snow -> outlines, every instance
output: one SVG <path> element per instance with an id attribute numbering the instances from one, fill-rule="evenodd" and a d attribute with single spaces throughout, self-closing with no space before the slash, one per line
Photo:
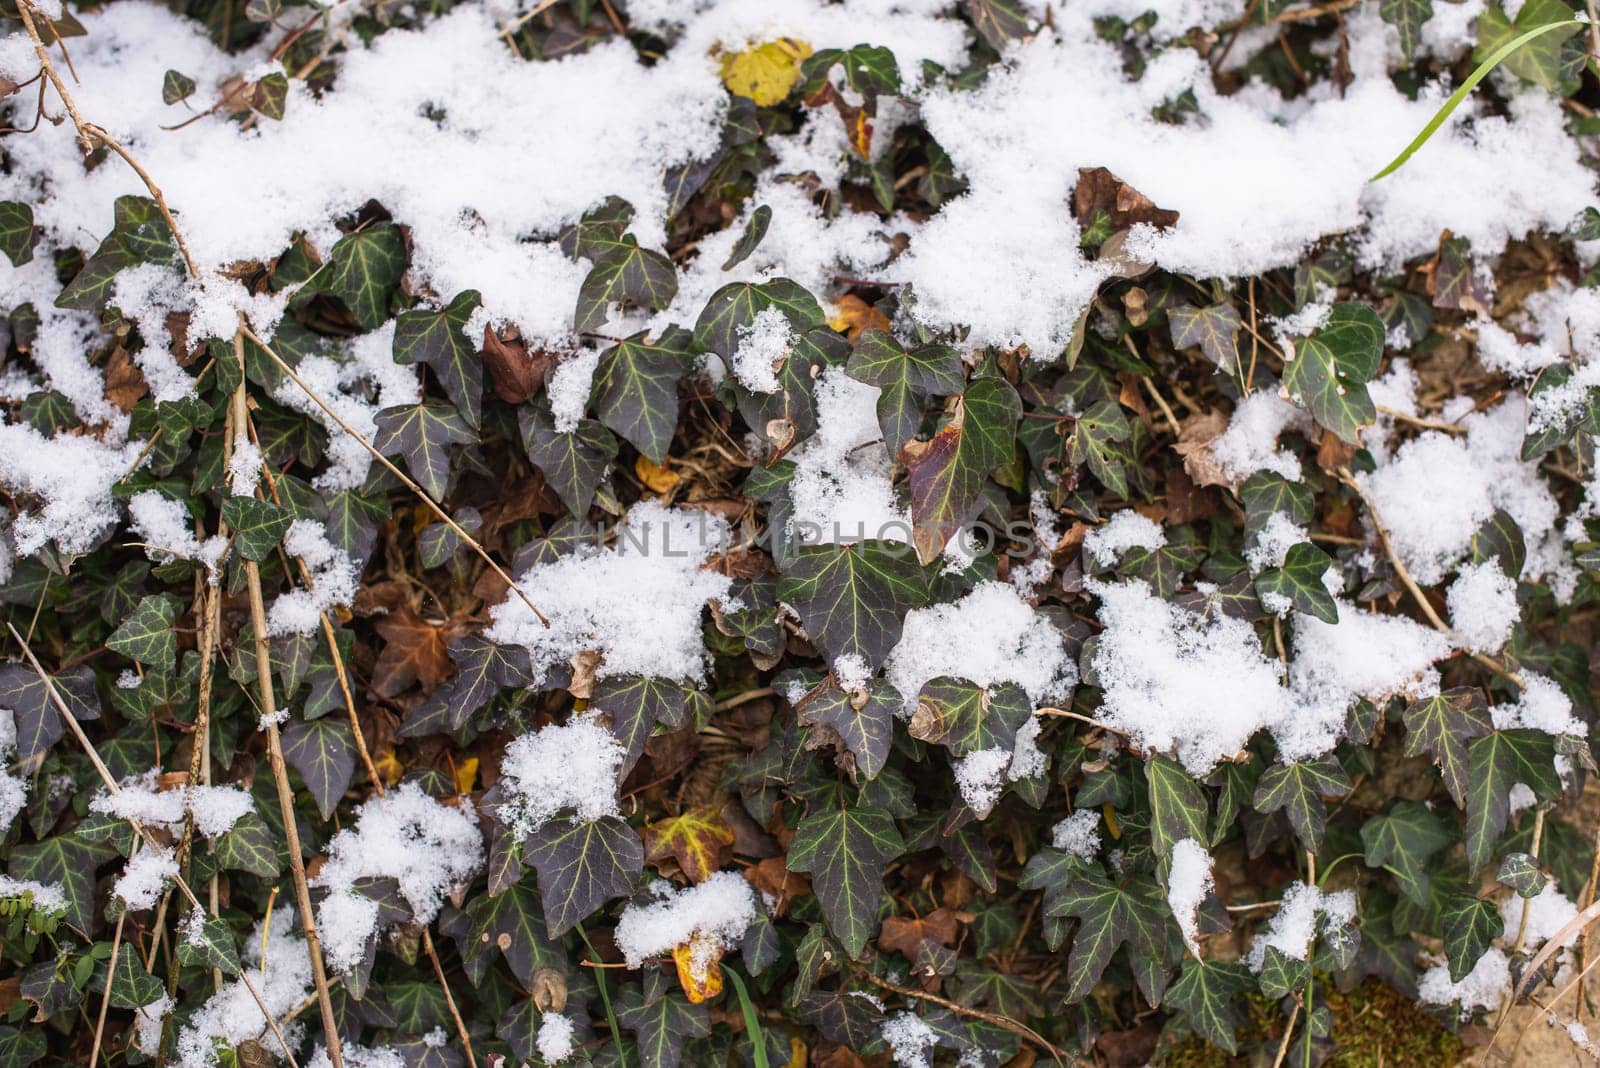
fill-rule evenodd
<path id="1" fill-rule="evenodd" d="M 1198 957 L 1198 911 L 1214 885 L 1212 858 L 1202 845 L 1191 838 L 1185 838 L 1175 843 L 1172 850 L 1170 873 L 1168 877 L 1167 901 L 1190 951 Z"/>
<path id="2" fill-rule="evenodd" d="M 93 548 L 101 534 L 119 518 L 112 496 L 112 486 L 131 471 L 144 443 L 110 444 L 91 437 L 64 434 L 48 439 L 30 426 L 0 422 L 0 487 L 24 496 L 10 530 L 18 555 L 30 555 L 51 541 L 65 553 L 83 553 Z M 0 267 L 0 279 L 7 268 Z"/>
<path id="3" fill-rule="evenodd" d="M 667 953 L 679 946 L 690 945 L 690 973 L 702 980 L 722 952 L 733 948 L 757 915 L 756 893 L 739 873 L 722 871 L 694 886 L 675 890 L 662 883 L 655 884 L 657 899 L 647 904 L 631 904 L 624 910 L 615 930 L 616 943 L 630 968 L 638 969 L 651 957 Z"/>
<path id="4" fill-rule="evenodd" d="M 425 793 L 418 783 L 406 783 L 380 797 L 374 797 L 360 807 L 355 825 L 340 831 L 327 845 L 327 861 L 312 882 L 330 891 L 319 909 L 318 929 L 330 967 L 341 975 L 360 962 L 367 940 L 376 930 L 377 906 L 355 894 L 354 885 L 360 879 L 392 878 L 418 924 L 432 922 L 448 895 L 463 887 L 483 865 L 483 845 L 470 800 L 462 796 L 449 806 Z"/>
<path id="5" fill-rule="evenodd" d="M 147 848 L 137 849 L 127 862 L 123 873 L 117 880 L 112 891 L 113 896 L 122 900 L 128 909 L 138 911 L 154 907 L 159 899 L 167 881 L 178 874 L 179 868 L 174 850 Z"/>
<path id="6" fill-rule="evenodd" d="M 959 676 L 986 688 L 1010 681 L 1022 687 L 1035 704 L 1067 700 L 1077 680 L 1076 664 L 1058 628 L 1024 601 L 1014 586 L 999 582 L 984 582 L 956 602 L 915 609 L 906 614 L 902 636 L 885 663 L 885 676 L 912 709 L 924 684 L 939 676 Z"/>
<path id="7" fill-rule="evenodd" d="M 596 673 L 601 677 L 628 674 L 691 681 L 703 677 L 705 655 L 700 625 L 705 602 L 726 599 L 732 580 L 701 566 L 729 543 L 726 522 L 701 510 L 669 509 L 649 500 L 635 504 L 617 529 L 615 546 L 603 548 L 588 544 L 554 562 L 540 563 L 517 577 L 521 587 L 551 622 L 547 629 L 514 591 L 490 611 L 493 623 L 484 636 L 499 643 L 527 647 L 536 676 L 586 650 L 598 650 L 605 656 Z"/>
<path id="8" fill-rule="evenodd" d="M 312 974 L 304 940 L 294 932 L 293 908 L 281 908 L 274 911 L 267 922 L 257 924 L 254 933 L 243 941 L 244 971 L 274 1018 L 281 1019 L 311 994 Z M 181 1068 L 210 1068 L 218 1064 L 217 1044 L 233 1047 L 247 1040 L 255 1040 L 270 1050 L 282 1051 L 251 993 L 242 979 L 226 983 L 219 992 L 211 996 L 180 1030 L 175 1048 Z M 286 1024 L 282 1028 L 291 1044 L 296 1043 L 299 1026 Z"/>
<path id="9" fill-rule="evenodd" d="M 1500 730 L 1518 728 L 1542 731 L 1554 735 L 1587 736 L 1589 726 L 1575 715 L 1571 701 L 1553 680 L 1533 672 L 1521 674 L 1524 686 L 1515 703 L 1492 706 L 1490 710 L 1495 727 Z"/>
<path id="10" fill-rule="evenodd" d="M 1166 546 L 1166 538 L 1160 524 L 1130 509 L 1116 512 L 1106 523 L 1087 532 L 1083 541 L 1083 554 L 1101 568 L 1109 568 L 1115 565 L 1125 551 L 1134 548 L 1153 550 Z"/>
<path id="11" fill-rule="evenodd" d="M 816 382 L 814 396 L 819 425 L 816 433 L 793 450 L 788 457 L 797 467 L 788 489 L 792 507 L 787 533 L 800 544 L 840 544 L 869 539 L 908 544 L 911 539 L 910 512 L 899 499 L 892 484 L 893 462 L 884 443 L 876 412 L 880 389 L 849 378 L 841 367 L 825 370 Z"/>
<path id="12" fill-rule="evenodd" d="M 1424 1004 L 1446 1006 L 1459 1005 L 1460 1020 L 1468 1020 L 1475 1010 L 1496 1011 L 1511 992 L 1511 975 L 1509 959 L 1501 949 L 1491 947 L 1481 956 L 1472 969 L 1459 983 L 1451 981 L 1448 966 L 1443 963 L 1433 965 L 1422 974 L 1418 983 L 1418 1000 Z"/>
<path id="13" fill-rule="evenodd" d="M 19 880 L 0 873 L 0 900 L 14 899 L 26 893 L 32 895 L 33 909 L 46 913 L 65 912 L 69 903 L 59 883 L 47 884 L 30 880 Z"/>
<path id="14" fill-rule="evenodd" d="M 1474 652 L 1493 654 L 1507 641 L 1520 617 L 1520 610 L 1516 597 L 1517 584 L 1493 559 L 1482 563 L 1462 565 L 1447 594 L 1447 603 L 1453 634 L 1464 649 Z"/>
<path id="15" fill-rule="evenodd" d="M 1084 859 L 1091 859 L 1100 848 L 1101 842 L 1099 829 L 1100 814 L 1092 809 L 1081 809 L 1057 823 L 1052 830 L 1052 844 L 1054 848 L 1062 850 Z"/>
<path id="16" fill-rule="evenodd" d="M 568 1015 L 555 1012 L 547 1012 L 542 1015 L 536 1042 L 536 1047 L 541 1058 L 548 1064 L 559 1064 L 570 1058 L 575 1048 L 573 1021 Z"/>
<path id="17" fill-rule="evenodd" d="M 776 373 L 788 355 L 794 336 L 785 314 L 778 307 L 767 307 L 758 313 L 752 322 L 738 329 L 739 343 L 732 357 L 733 370 L 741 385 L 753 393 L 768 394 L 777 392 L 780 386 Z"/>
<path id="18" fill-rule="evenodd" d="M 1302 474 L 1301 462 L 1291 451 L 1278 448 L 1278 439 L 1286 429 L 1307 430 L 1310 424 L 1304 413 L 1274 392 L 1257 389 L 1235 407 L 1226 430 L 1210 444 L 1210 455 L 1236 484 L 1261 471 L 1270 471 L 1290 481 L 1300 481 Z"/>
<path id="19" fill-rule="evenodd" d="M 12 768 L 17 750 L 17 733 L 14 711 L 0 707 L 0 836 L 5 833 L 26 805 L 29 788 L 29 779 L 16 773 Z"/>
<path id="20" fill-rule="evenodd" d="M 158 1053 L 166 1018 L 171 1012 L 175 1004 L 171 996 L 164 992 L 153 1001 L 137 1008 L 134 1023 L 134 1044 L 142 1053 L 154 1058 Z"/>
<path id="21" fill-rule="evenodd" d="M 303 563 L 310 573 L 310 588 L 293 588 L 279 595 L 268 609 L 267 628 L 270 637 L 313 634 L 318 630 L 324 613 L 336 607 L 347 606 L 354 600 L 359 574 L 352 560 L 328 539 L 326 528 L 315 519 L 297 519 L 290 525 L 283 542 L 284 550 Z"/>
<path id="22" fill-rule="evenodd" d="M 1285 888 L 1279 907 L 1265 930 L 1256 936 L 1245 959 L 1252 971 L 1259 972 L 1264 962 L 1267 949 L 1273 947 L 1292 959 L 1307 960 L 1313 939 L 1320 935 L 1329 939 L 1348 935 L 1355 918 L 1357 901 L 1354 891 L 1323 892 L 1314 886 L 1298 881 Z"/>
<path id="23" fill-rule="evenodd" d="M 937 1036 L 931 1027 L 913 1012 L 901 1011 L 885 1020 L 880 1029 L 880 1034 L 889 1047 L 898 1068 L 931 1068 L 931 1052 L 937 1042 Z"/>
<path id="24" fill-rule="evenodd" d="M 954 766 L 955 780 L 964 802 L 981 818 L 987 816 L 997 801 L 1003 788 L 1005 774 L 1011 763 L 1011 754 L 1002 748 L 976 750 L 957 760 Z"/>
<path id="25" fill-rule="evenodd" d="M 227 548 L 227 539 L 216 536 L 200 541 L 193 532 L 193 522 L 185 505 L 154 490 L 144 490 L 133 495 L 128 502 L 129 522 L 143 541 L 146 556 L 159 562 L 181 559 L 200 562 L 215 577 L 217 565 Z"/>
<path id="26" fill-rule="evenodd" d="M 531 833 L 565 809 L 572 809 L 576 819 L 585 822 L 620 814 L 616 783 L 626 753 L 622 745 L 600 721 L 597 712 L 574 715 L 566 724 L 552 724 L 516 738 L 508 746 L 500 769 L 507 798 L 500 811 L 501 820 L 521 837 Z"/>
<path id="27" fill-rule="evenodd" d="M 1566 924 L 1577 916 L 1579 910 L 1551 881 L 1536 897 L 1528 899 L 1515 895 L 1506 896 L 1500 903 L 1500 913 L 1503 925 L 1502 939 L 1508 946 L 1514 944 L 1521 926 L 1525 903 L 1528 918 L 1524 936 L 1524 948 L 1530 952 L 1536 951 L 1559 932 Z M 1575 927 L 1559 944 L 1563 947 L 1571 946 L 1581 932 Z"/>
<path id="28" fill-rule="evenodd" d="M 90 811 L 125 819 L 135 820 L 147 828 L 181 835 L 186 816 L 193 818 L 196 828 L 208 840 L 227 833 L 240 818 L 254 810 L 254 802 L 249 793 L 237 787 L 226 785 L 202 785 L 161 790 L 159 783 L 160 769 L 151 769 L 144 773 L 126 778 L 121 782 L 117 793 L 102 789 L 90 801 Z"/>
<path id="29" fill-rule="evenodd" d="M 264 456 L 257 445 L 252 441 L 235 441 L 228 467 L 230 494 L 235 497 L 250 497 L 254 495 L 259 481 Z"/>

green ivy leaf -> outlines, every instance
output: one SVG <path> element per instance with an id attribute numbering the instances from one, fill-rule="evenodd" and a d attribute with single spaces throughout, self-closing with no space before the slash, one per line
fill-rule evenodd
<path id="1" fill-rule="evenodd" d="M 676 269 L 670 260 L 661 253 L 640 248 L 630 235 L 601 256 L 580 287 L 574 319 L 574 330 L 580 333 L 596 331 L 606 325 L 612 304 L 644 307 L 657 312 L 666 308 L 676 293 L 678 285 Z"/>
<path id="2" fill-rule="evenodd" d="M 1314 499 L 1308 486 L 1301 482 L 1291 482 L 1276 473 L 1261 471 L 1251 476 L 1240 486 L 1239 496 L 1246 510 L 1246 535 L 1253 535 L 1261 530 L 1273 514 L 1282 512 L 1292 522 L 1298 525 L 1310 524 L 1314 516 Z"/>
<path id="3" fill-rule="evenodd" d="M 245 872 L 266 879 L 275 879 L 283 868 L 275 835 L 259 814 L 247 813 L 227 832 L 218 838 L 213 845 L 213 850 L 219 864 L 224 870 Z"/>
<path id="4" fill-rule="evenodd" d="M 9 871 L 11 877 L 20 880 L 59 885 L 67 903 L 65 921 L 86 937 L 92 926 L 96 861 L 94 852 L 71 834 L 58 834 L 35 843 L 17 845 L 11 853 Z"/>
<path id="5" fill-rule="evenodd" d="M 1177 305 L 1168 309 L 1169 330 L 1174 348 L 1198 347 L 1208 361 L 1226 373 L 1232 373 L 1238 364 L 1237 336 L 1242 327 L 1240 316 L 1231 303 L 1226 302 L 1204 307 Z"/>
<path id="6" fill-rule="evenodd" d="M 1560 22 L 1570 22 L 1570 28 L 1545 33 L 1514 51 L 1502 61 L 1501 68 L 1553 92 L 1560 92 L 1562 81 L 1573 76 L 1564 46 L 1567 41 L 1583 31 L 1582 25 L 1573 21 L 1573 10 L 1560 0 L 1527 0 L 1520 8 L 1514 21 L 1508 19 L 1501 5 L 1492 3 L 1479 16 L 1476 24 L 1477 40 L 1472 62 L 1479 64 L 1512 40 L 1539 27 Z"/>
<path id="7" fill-rule="evenodd" d="M 1428 753 L 1438 762 L 1444 784 L 1458 806 L 1465 807 L 1470 781 L 1468 762 L 1468 745 L 1471 740 L 1487 734 L 1492 730 L 1492 722 L 1481 691 L 1474 687 L 1461 687 L 1410 703 L 1402 715 L 1406 732 L 1405 756 L 1413 757 Z"/>
<path id="8" fill-rule="evenodd" d="M 406 270 L 405 244 L 398 226 L 388 223 L 381 223 L 344 236 L 333 246 L 327 265 L 318 273 L 323 277 L 307 284 L 308 289 L 316 284 L 340 299 L 363 330 L 375 330 L 387 319 L 391 293 L 399 283 Z"/>
<path id="9" fill-rule="evenodd" d="M 881 666 L 900 637 L 906 612 L 927 602 L 928 580 L 925 571 L 910 557 L 905 546 L 881 542 L 864 542 L 845 546 L 822 545 L 799 548 L 792 566 L 779 578 L 778 598 L 795 609 L 811 638 L 835 661 L 846 655 L 860 656 L 874 671 Z"/>
<path id="10" fill-rule="evenodd" d="M 1529 854 L 1521 852 L 1513 852 L 1506 855 L 1497 873 L 1497 880 L 1512 889 L 1520 898 L 1529 899 L 1539 896 L 1544 890 L 1547 884 L 1545 876 L 1539 866 L 1538 861 Z"/>
<path id="11" fill-rule="evenodd" d="M 1096 402 L 1079 416 L 1068 444 L 1066 459 L 1071 466 L 1087 465 L 1091 474 L 1113 493 L 1125 497 L 1130 489 L 1125 463 L 1131 458 L 1126 444 L 1132 440 L 1134 431 L 1121 407 L 1114 400 L 1102 400 Z"/>
<path id="12" fill-rule="evenodd" d="M 701 313 L 694 330 L 694 342 L 697 347 L 721 356 L 732 371 L 731 360 L 740 343 L 740 330 L 752 324 L 759 313 L 769 308 L 776 308 L 785 315 L 794 333 L 801 334 L 826 325 L 826 319 L 814 296 L 798 283 L 786 278 L 779 278 L 763 284 L 743 282 L 731 283 L 714 293 Z"/>
<path id="13" fill-rule="evenodd" d="M 609 196 L 599 205 L 583 215 L 578 223 L 562 228 L 557 235 L 558 243 L 565 254 L 574 259 L 581 257 L 597 261 L 621 244 L 623 236 L 634 216 L 634 210 L 628 202 L 616 196 Z"/>
<path id="14" fill-rule="evenodd" d="M 845 87 L 856 95 L 872 99 L 879 93 L 895 94 L 901 90 L 901 78 L 893 52 L 886 47 L 862 44 L 846 49 L 823 49 L 806 58 L 800 67 L 804 96 L 811 97 L 826 84 L 833 67 L 843 67 Z"/>
<path id="15" fill-rule="evenodd" d="M 17 760 L 27 762 L 44 753 L 61 738 L 65 730 L 65 724 L 45 684 L 29 665 L 4 664 L 0 666 L 0 708 L 9 708 L 13 712 L 16 731 Z M 100 710 L 92 668 L 80 666 L 51 677 L 55 691 L 77 719 L 84 721 L 99 719 Z"/>
<path id="16" fill-rule="evenodd" d="M 846 375 L 881 390 L 877 403 L 878 418 L 890 456 L 898 456 L 906 443 L 914 439 L 921 425 L 926 401 L 933 396 L 946 396 L 960 392 L 964 384 L 964 368 L 958 352 L 952 346 L 936 344 L 922 346 L 907 352 L 892 335 L 875 328 L 864 331 L 846 365 Z"/>
<path id="17" fill-rule="evenodd" d="M 1377 412 L 1365 385 L 1375 374 L 1381 359 L 1385 335 L 1383 325 L 1376 313 L 1366 306 L 1346 303 L 1335 306 L 1322 327 L 1296 344 L 1294 358 L 1285 365 L 1283 381 L 1293 400 L 1307 408 L 1318 423 L 1349 443 L 1358 443 L 1358 430 L 1374 422 Z"/>
<path id="18" fill-rule="evenodd" d="M 1015 390 L 1002 379 L 985 377 L 972 382 L 960 398 L 948 423 L 928 441 L 907 443 L 903 453 L 908 471 L 914 543 L 924 565 L 938 557 L 951 537 L 980 510 L 982 489 L 994 469 L 1010 461 L 1014 453 L 1016 425 L 1021 419 L 1021 402 Z"/>
<path id="19" fill-rule="evenodd" d="M 1492 731 L 1468 742 L 1468 771 L 1465 801 L 1466 821 L 1464 835 L 1470 868 L 1475 873 L 1488 863 L 1509 816 L 1509 794 L 1517 783 L 1527 784 L 1537 797 L 1546 801 L 1557 799 L 1563 790 L 1553 764 L 1555 753 L 1554 738 L 1541 731 L 1517 729 Z"/>
<path id="20" fill-rule="evenodd" d="M 32 260 L 35 233 L 32 207 L 26 203 L 10 201 L 0 201 L 0 253 L 4 253 L 14 266 L 20 266 Z"/>
<path id="21" fill-rule="evenodd" d="M 588 822 L 550 821 L 529 837 L 524 847 L 525 861 L 537 871 L 542 904 L 551 938 L 559 937 L 595 911 L 609 899 L 629 894 L 643 869 L 644 853 L 639 837 L 625 822 L 611 816 Z"/>
<path id="22" fill-rule="evenodd" d="M 750 256 L 760 244 L 768 230 L 772 216 L 772 209 L 765 204 L 756 208 L 749 219 L 743 232 L 720 268 L 724 271 L 730 270 Z"/>
<path id="23" fill-rule="evenodd" d="M 857 770 L 868 780 L 875 778 L 886 763 L 892 742 L 895 717 L 904 706 L 904 699 L 886 680 L 874 679 L 865 691 L 856 694 L 833 685 L 812 698 L 801 708 L 799 718 L 803 724 L 821 724 L 836 732 L 855 759 Z"/>
<path id="24" fill-rule="evenodd" d="M 1254 809 L 1265 815 L 1282 809 L 1306 849 L 1315 852 L 1319 849 L 1326 822 L 1325 796 L 1343 796 L 1351 787 L 1351 782 L 1333 756 L 1325 755 L 1313 760 L 1274 766 L 1262 775 L 1253 800 Z"/>
<path id="25" fill-rule="evenodd" d="M 385 456 L 401 455 L 411 475 L 434 500 L 441 500 L 447 492 L 450 473 L 449 446 L 476 442 L 476 435 L 454 407 L 434 402 L 383 409 L 376 416 L 377 433 L 372 445 Z"/>
<path id="26" fill-rule="evenodd" d="M 174 69 L 169 69 L 163 74 L 162 91 L 163 103 L 169 106 L 186 99 L 194 93 L 197 87 L 195 80 Z"/>
<path id="27" fill-rule="evenodd" d="M 984 687 L 964 679 L 942 676 L 930 680 L 923 686 L 909 728 L 912 737 L 948 748 L 953 756 L 960 757 L 976 751 L 998 747 L 1011 751 L 1017 730 L 1030 718 L 1032 706 L 1025 692 L 1014 683 L 1004 683 L 991 687 Z"/>
<path id="28" fill-rule="evenodd" d="M 1026 9 L 1016 0 L 963 0 L 963 5 L 974 28 L 987 44 L 997 52 L 1003 52 L 1009 41 L 1027 36 L 1030 30 Z"/>
<path id="29" fill-rule="evenodd" d="M 27 1068 L 45 1056 L 48 1048 L 46 1034 L 43 1028 L 33 1027 L 23 1030 L 0 1024 L 0 1068 Z"/>
<path id="30" fill-rule="evenodd" d="M 639 1056 L 644 1068 L 678 1068 L 682 1060 L 684 1045 L 688 1040 L 709 1035 L 711 1025 L 709 1012 L 703 1005 L 691 1005 L 681 993 L 668 989 L 658 969 L 646 973 L 643 989 L 629 988 L 618 1000 L 616 1009 L 617 1021 L 636 1035 Z"/>
<path id="31" fill-rule="evenodd" d="M 1079 919 L 1066 967 L 1067 988 L 1062 999 L 1069 1004 L 1082 1000 L 1097 983 L 1119 945 L 1129 944 L 1131 957 L 1158 962 L 1165 958 L 1167 910 L 1158 887 L 1148 879 L 1133 877 L 1114 884 L 1098 867 L 1085 867 L 1047 909 L 1047 915 Z M 1160 1001 L 1159 990 L 1151 1000 Z"/>
<path id="32" fill-rule="evenodd" d="M 354 777 L 355 758 L 350 727 L 346 721 L 330 716 L 310 721 L 295 720 L 288 724 L 282 735 L 282 748 L 285 761 L 298 772 L 317 805 L 324 820 L 329 819 Z"/>
<path id="33" fill-rule="evenodd" d="M 485 895 L 474 898 L 464 911 L 469 924 L 460 943 L 469 974 L 480 982 L 496 954 L 502 955 L 516 980 L 526 988 L 532 988 L 535 974 L 542 968 L 565 970 L 565 956 L 558 945 L 545 938 L 547 924 L 537 894 L 526 878 L 497 895 Z"/>
<path id="34" fill-rule="evenodd" d="M 888 863 L 902 854 L 906 845 L 892 818 L 877 809 L 834 805 L 811 813 L 799 822 L 785 862 L 790 871 L 809 872 L 829 928 L 851 958 L 858 958 L 877 929 L 878 906 L 883 893 L 883 874 Z"/>
<path id="35" fill-rule="evenodd" d="M 1432 0 L 1381 0 L 1379 7 L 1380 17 L 1398 31 L 1402 52 L 1409 59 L 1415 56 L 1420 43 L 1423 27 L 1433 15 Z"/>
<path id="36" fill-rule="evenodd" d="M 1471 971 L 1482 955 L 1502 933 L 1504 926 L 1498 906 L 1492 901 L 1481 900 L 1469 894 L 1458 894 L 1448 899 L 1440 911 L 1444 926 L 1444 941 L 1450 976 L 1453 982 L 1459 982 Z"/>
<path id="37" fill-rule="evenodd" d="M 1522 531 L 1513 518 L 1503 510 L 1498 510 L 1473 533 L 1470 543 L 1470 561 L 1475 564 L 1496 561 L 1506 575 L 1514 580 L 1520 577 L 1527 558 L 1526 544 Z"/>
<path id="38" fill-rule="evenodd" d="M 171 671 L 175 663 L 176 649 L 176 635 L 173 625 L 181 609 L 181 604 L 173 595 L 164 593 L 142 597 L 132 614 L 105 641 L 108 648 L 133 660 L 161 671 Z"/>
<path id="39" fill-rule="evenodd" d="M 614 675 L 596 681 L 590 699 L 590 707 L 606 712 L 610 716 L 613 732 L 625 749 L 624 774 L 633 767 L 642 753 L 646 741 L 658 724 L 676 729 L 686 725 L 688 717 L 688 693 L 682 685 L 671 680 L 657 677 Z"/>
<path id="40" fill-rule="evenodd" d="M 1165 756 L 1155 755 L 1147 760 L 1144 767 L 1151 815 L 1151 844 L 1164 869 L 1175 843 L 1187 838 L 1202 844 L 1207 843 L 1206 824 L 1209 807 L 1203 790 L 1183 769 L 1178 763 Z"/>
<path id="41" fill-rule="evenodd" d="M 231 929 L 220 918 L 206 917 L 198 924 L 190 923 L 176 943 L 176 954 L 180 963 L 189 966 L 220 969 L 224 974 L 231 976 L 239 974 L 242 966 Z"/>
<path id="42" fill-rule="evenodd" d="M 1167 993 L 1166 1003 L 1184 1012 L 1195 1031 L 1215 1045 L 1232 1054 L 1237 1054 L 1236 1032 L 1241 1020 L 1237 1007 L 1238 997 L 1252 986 L 1248 971 L 1240 964 L 1186 959 L 1178 977 Z"/>
<path id="43" fill-rule="evenodd" d="M 468 290 L 457 295 L 444 308 L 411 310 L 396 316 L 393 349 L 394 362 L 405 364 L 425 364 L 431 369 L 467 424 L 476 429 L 481 425 L 483 364 L 475 346 L 464 331 L 468 322 L 481 303 L 479 292 Z"/>
<path id="44" fill-rule="evenodd" d="M 1277 947 L 1268 945 L 1264 953 L 1261 971 L 1257 977 L 1259 989 L 1264 997 L 1276 999 L 1287 995 L 1292 991 L 1302 991 L 1311 977 L 1311 964 L 1307 961 L 1289 956 Z"/>
<path id="45" fill-rule="evenodd" d="M 615 438 L 599 421 L 583 419 L 572 432 L 557 432 L 552 416 L 541 406 L 524 406 L 518 410 L 518 422 L 524 447 L 530 460 L 543 474 L 547 483 L 574 516 L 581 517 L 587 513 L 600 483 L 620 448 Z"/>
<path id="46" fill-rule="evenodd" d="M 672 326 L 653 343 L 646 341 L 644 333 L 636 334 L 600 354 L 593 387 L 598 419 L 657 464 L 664 463 L 678 423 L 678 383 L 690 371 L 688 332 Z"/>
<path id="47" fill-rule="evenodd" d="M 1429 899 L 1426 863 L 1431 856 L 1455 841 L 1453 830 L 1422 803 L 1411 801 L 1398 801 L 1383 815 L 1372 817 L 1362 825 L 1360 833 L 1367 866 L 1386 868 L 1395 874 L 1401 890 L 1414 901 L 1425 907 Z"/>
<path id="48" fill-rule="evenodd" d="M 1331 624 L 1338 623 L 1337 605 L 1322 579 L 1333 563 L 1329 555 L 1310 542 L 1302 542 L 1289 547 L 1282 568 L 1268 568 L 1254 579 L 1254 588 L 1265 604 L 1270 597 L 1285 600 L 1295 610 Z"/>
<path id="49" fill-rule="evenodd" d="M 223 519 L 232 529 L 238 550 L 246 559 L 259 562 L 268 558 L 281 542 L 294 518 L 289 511 L 266 501 L 244 497 L 229 497 L 223 502 L 222 513 Z"/>

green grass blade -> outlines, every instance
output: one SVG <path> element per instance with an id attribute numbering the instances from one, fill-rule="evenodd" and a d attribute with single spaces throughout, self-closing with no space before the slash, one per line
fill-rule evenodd
<path id="1" fill-rule="evenodd" d="M 1398 170 L 1425 144 L 1480 82 L 1496 67 L 1514 52 L 1526 44 L 1551 31 L 1576 25 L 1586 25 L 1581 20 L 1573 19 L 1548 23 L 1528 31 L 1503 45 L 1484 60 L 1458 88 L 1406 148 L 1392 161 L 1368 181 L 1375 182 Z"/>
<path id="2" fill-rule="evenodd" d="M 603 968 L 596 968 L 594 974 L 620 1064 L 624 1068 L 628 1068 L 628 1062 L 622 1041 L 619 1026 L 614 1013 Z M 575 928 L 589 951 L 590 959 L 598 962 L 600 958 L 581 924 Z"/>
<path id="3" fill-rule="evenodd" d="M 740 976 L 731 968 L 723 967 L 723 973 L 732 983 L 739 1000 L 747 1033 L 754 1051 L 754 1063 L 757 1068 L 770 1068 L 763 1030 L 745 984 Z"/>

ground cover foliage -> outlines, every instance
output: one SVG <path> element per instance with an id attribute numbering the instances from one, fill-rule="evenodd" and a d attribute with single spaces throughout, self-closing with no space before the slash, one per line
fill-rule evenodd
<path id="1" fill-rule="evenodd" d="M 1574 17 L 1566 2 L 1090 3 L 635 4 L 561 0 L 531 9 L 213 0 L 86 9 L 22 0 L 1 9 L 0 253 L 0 548 L 3 970 L 0 1063 L 537 1065 L 1194 1063 L 1199 1055 L 1301 1065 L 1367 1062 L 1344 1010 L 1393 998 L 1480 1045 L 1519 995 L 1573 982 L 1588 961 L 1577 933 L 1595 896 L 1595 827 L 1571 816 L 1593 763 L 1590 652 L 1600 555 L 1600 281 L 1594 183 L 1595 35 L 1576 21 L 1514 51 L 1453 124 L 1385 185 L 1364 185 L 1479 62 L 1519 34 Z M 1407 1036 L 1386 1063 L 1434 1063 L 1454 1044 Z M 496 139 L 530 122 L 550 154 Z M 1073 93 L 1123 111 L 1106 131 Z"/>

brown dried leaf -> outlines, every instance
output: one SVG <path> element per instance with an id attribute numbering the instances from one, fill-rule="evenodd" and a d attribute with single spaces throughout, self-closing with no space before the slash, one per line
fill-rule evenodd
<path id="1" fill-rule="evenodd" d="M 1190 418 L 1182 424 L 1178 442 L 1172 447 L 1183 459 L 1185 471 L 1197 487 L 1219 485 L 1237 491 L 1237 484 L 1214 458 L 1211 451 L 1212 443 L 1227 430 L 1229 418 L 1216 409 Z"/>
<path id="2" fill-rule="evenodd" d="M 1149 199 L 1104 167 L 1080 168 L 1074 194 L 1074 214 L 1081 223 L 1087 224 L 1103 211 L 1109 214 L 1113 228 L 1118 230 L 1141 223 L 1162 227 L 1173 227 L 1179 220 L 1179 212 L 1159 208 Z"/>
<path id="3" fill-rule="evenodd" d="M 119 343 L 112 350 L 106 361 L 104 394 L 107 401 L 125 413 L 131 412 L 138 401 L 147 394 L 148 389 L 142 374 L 125 348 Z"/>
<path id="4" fill-rule="evenodd" d="M 491 386 L 497 397 L 511 404 L 523 403 L 531 398 L 541 388 L 554 361 L 553 355 L 544 350 L 529 351 L 514 329 L 509 329 L 503 334 L 486 325 L 482 351 L 485 366 L 489 373 Z"/>
<path id="5" fill-rule="evenodd" d="M 447 650 L 451 627 L 431 623 L 417 614 L 408 603 L 400 602 L 374 624 L 374 629 L 386 642 L 373 668 L 372 689 L 382 697 L 393 698 L 415 683 L 420 683 L 424 692 L 430 692 L 451 675 L 454 667 Z"/>

